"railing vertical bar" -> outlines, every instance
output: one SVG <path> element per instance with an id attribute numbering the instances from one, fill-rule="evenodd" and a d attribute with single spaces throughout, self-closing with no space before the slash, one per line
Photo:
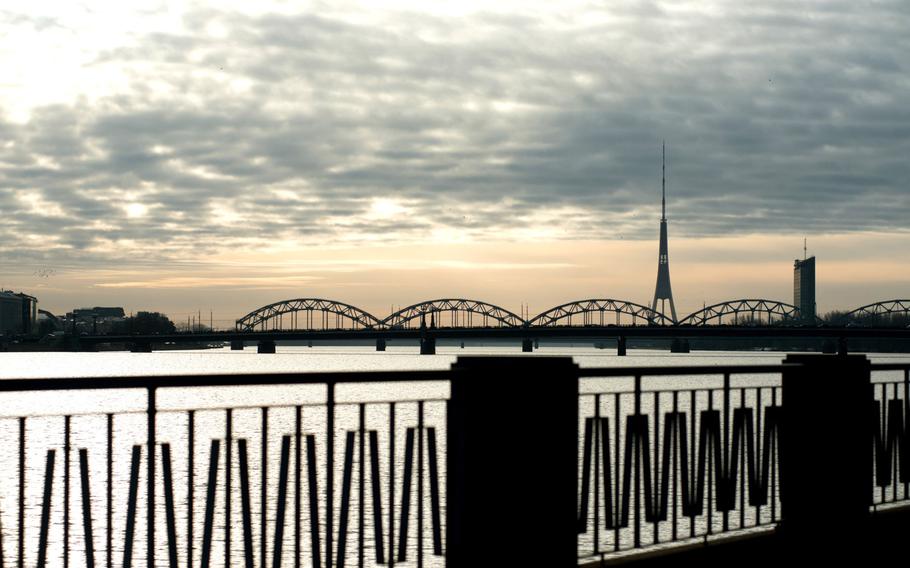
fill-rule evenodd
<path id="1" fill-rule="evenodd" d="M 410 510 L 411 488 L 413 467 L 414 439 L 415 429 L 409 426 L 406 430 L 405 457 L 401 503 L 401 514 L 398 549 L 398 562 L 405 562 L 407 559 L 407 545 L 408 529 Z"/>
<path id="2" fill-rule="evenodd" d="M 107 421 L 106 474 L 106 560 L 107 568 L 113 568 L 113 414 L 109 413 L 107 416 Z"/>
<path id="3" fill-rule="evenodd" d="M 24 568 L 25 528 L 26 460 L 26 454 L 25 450 L 26 442 L 26 417 L 19 417 L 19 492 L 18 515 L 18 568 Z"/>
<path id="4" fill-rule="evenodd" d="M 674 424 L 672 439 L 672 475 L 673 483 L 672 490 L 673 494 L 672 529 L 672 540 L 676 541 L 678 537 L 678 494 L 679 472 L 679 439 L 681 432 L 679 425 L 678 404 L 678 391 L 674 390 L 672 393 Z"/>
<path id="5" fill-rule="evenodd" d="M 721 456 L 722 460 L 721 466 L 722 478 L 718 480 L 719 484 L 719 489 L 723 487 L 724 494 L 718 493 L 718 502 L 722 496 L 724 501 L 722 515 L 722 531 L 726 533 L 729 529 L 729 512 L 726 500 L 726 492 L 728 489 L 729 475 L 731 471 L 730 456 L 730 411 L 731 397 L 730 374 L 728 371 L 724 376 L 723 399 L 723 430 L 722 435 L 718 437 L 719 441 L 723 444 Z"/>
<path id="6" fill-rule="evenodd" d="M 39 540 L 37 568 L 45 568 L 46 564 L 48 543 L 48 535 L 50 519 L 53 479 L 55 464 L 55 450 L 52 449 L 47 451 L 42 509 L 41 522 L 39 536 Z"/>
<path id="7" fill-rule="evenodd" d="M 127 515 L 124 543 L 123 564 L 123 568 L 130 568 L 132 564 L 133 547 L 135 532 L 136 517 L 141 451 L 141 446 L 135 444 L 132 449 L 130 478 L 129 485 Z"/>
<path id="8" fill-rule="evenodd" d="M 148 387 L 147 434 L 147 507 L 146 516 L 147 530 L 147 568 L 155 568 L 155 489 L 156 465 L 155 461 L 156 451 L 156 414 L 157 410 L 156 399 L 156 387 Z"/>
<path id="9" fill-rule="evenodd" d="M 346 435 L 342 482 L 342 491 L 338 530 L 337 559 L 336 564 L 337 568 L 344 568 L 346 561 L 346 550 L 350 503 L 354 453 L 355 432 L 349 430 Z"/>
<path id="10" fill-rule="evenodd" d="M 388 548 L 389 552 L 389 568 L 394 568 L 395 564 L 395 527 L 395 505 L 394 501 L 395 495 L 395 425 L 396 403 L 393 402 L 389 404 L 389 503 L 389 544 Z"/>
<path id="11" fill-rule="evenodd" d="M 430 480 L 431 504 L 434 556 L 443 556 L 441 529 L 441 516 L 438 465 L 437 465 L 438 458 L 435 427 L 427 427 L 429 468 Z"/>
<path id="12" fill-rule="evenodd" d="M 689 431 L 690 441 L 689 450 L 691 454 L 688 459 L 689 464 L 691 464 L 691 469 L 688 476 L 692 485 L 699 484 L 699 488 L 701 481 L 697 477 L 697 463 L 698 459 L 696 441 L 697 392 L 694 389 L 690 391 L 690 408 L 691 412 L 690 421 L 690 433 Z M 695 516 L 694 514 L 689 517 L 690 538 L 695 538 L 696 534 L 696 529 Z M 695 491 L 690 491 L 690 498 L 696 498 L 699 492 L 696 487 Z"/>
<path id="13" fill-rule="evenodd" d="M 332 553 L 334 549 L 333 541 L 334 519 L 334 439 L 335 417 L 335 381 L 327 381 L 327 405 L 326 412 L 327 416 L 326 449 L 327 460 L 326 465 L 326 553 L 326 568 L 332 568 Z"/>
<path id="14" fill-rule="evenodd" d="M 745 527 L 745 480 L 747 475 L 745 459 L 748 445 L 746 437 L 748 433 L 745 426 L 746 398 L 746 388 L 740 388 L 740 411 L 743 418 L 742 430 L 740 436 L 740 440 L 741 446 L 739 450 L 740 454 L 739 458 L 740 460 L 740 515 L 739 528 Z"/>
<path id="15" fill-rule="evenodd" d="M 659 536 L 660 506 L 658 485 L 660 482 L 659 467 L 660 449 L 660 393 L 656 391 L 653 393 L 654 413 L 654 433 L 653 438 L 654 442 L 653 461 L 654 465 L 653 472 L 653 480 L 652 495 L 653 503 L 647 503 L 646 506 L 652 509 L 654 515 L 653 519 L 653 544 L 659 544 Z"/>
<path id="16" fill-rule="evenodd" d="M 642 440 L 639 440 L 637 449 L 634 445 L 632 449 L 633 453 L 634 485 L 634 514 L 635 518 L 634 537 L 634 548 L 640 548 L 641 544 L 641 517 L 640 513 L 641 505 L 640 501 L 641 497 L 641 473 L 640 469 L 641 463 L 641 454 L 643 450 Z M 636 374 L 635 378 L 634 397 L 634 413 L 637 418 L 641 413 L 641 399 L 642 395 L 641 376 Z M 634 432 L 626 432 L 627 437 L 634 436 Z"/>
<path id="17" fill-rule="evenodd" d="M 320 568 L 321 564 L 320 539 L 320 533 L 319 522 L 317 466 L 316 454 L 315 435 L 309 433 L 306 437 L 307 447 L 307 461 L 310 515 L 312 558 L 313 568 Z"/>
<path id="18" fill-rule="evenodd" d="M 883 382 L 880 386 L 881 396 L 881 402 L 880 423 L 878 426 L 881 432 L 883 432 L 885 437 L 883 440 L 887 444 L 887 418 L 888 404 L 886 386 Z M 880 497 L 883 504 L 886 500 L 886 486 L 880 486 Z"/>
<path id="19" fill-rule="evenodd" d="M 254 568 L 254 557 L 252 528 L 251 505 L 248 450 L 246 439 L 240 438 L 238 441 L 238 451 L 241 497 L 241 505 L 244 557 L 245 568 Z"/>
<path id="20" fill-rule="evenodd" d="M 584 432 L 582 436 L 582 457 L 581 490 L 579 502 L 577 532 L 579 534 L 587 533 L 589 495 L 590 491 L 591 463 L 591 446 L 593 442 L 593 436 L 594 418 L 590 417 L 584 417 Z M 591 554 L 597 554 L 598 550 L 595 544 Z"/>
<path id="21" fill-rule="evenodd" d="M 265 568 L 267 560 L 267 519 L 268 509 L 267 505 L 268 471 L 268 430 L 269 424 L 267 407 L 261 407 L 261 431 L 260 476 L 261 487 L 260 496 L 260 567 Z"/>
<path id="22" fill-rule="evenodd" d="M 286 435 L 282 439 L 282 444 L 279 471 L 279 477 L 278 498 L 276 507 L 275 532 L 273 547 L 273 568 L 281 568 L 286 511 L 287 489 L 289 473 L 290 449 L 291 437 Z M 261 568 L 265 568 L 264 564 Z"/>
<path id="23" fill-rule="evenodd" d="M 295 465 L 294 510 L 294 568 L 300 568 L 301 562 L 301 474 L 302 436 L 302 407 L 298 404 L 295 408 Z M 314 552 L 316 549 L 316 543 L 314 542 Z M 316 518 L 313 523 L 319 522 Z M 316 541 L 318 542 L 318 533 Z"/>
<path id="24" fill-rule="evenodd" d="M 594 491 L 593 495 L 594 523 L 593 553 L 598 553 L 600 549 L 599 539 L 600 535 L 600 505 L 599 501 L 600 485 L 600 436 L 604 434 L 600 432 L 601 428 L 600 419 L 600 406 L 601 394 L 597 393 L 594 397 L 594 418 L 591 423 L 594 460 L 594 472 L 593 477 Z M 610 491 L 610 488 L 604 487 L 605 492 Z M 608 511 L 605 511 L 605 516 L 612 513 Z M 584 495 L 582 499 L 588 499 L 588 495 Z M 587 517 L 582 521 L 587 524 Z M 583 483 L 588 483 L 586 478 Z"/>
<path id="25" fill-rule="evenodd" d="M 713 473 L 716 466 L 714 458 L 714 454 L 709 447 L 711 443 L 709 439 L 705 447 L 707 454 L 706 458 L 707 476 L 707 535 L 713 534 L 713 515 L 714 493 L 714 485 L 715 481 Z M 708 405 L 708 412 L 714 410 L 713 397 L 714 393 L 713 389 L 707 389 Z M 706 424 L 702 423 L 701 427 L 703 433 L 706 429 Z M 720 436 L 718 436 L 718 441 L 720 440 Z"/>
<path id="26" fill-rule="evenodd" d="M 358 568 L 364 568 L 365 560 L 365 504 L 364 500 L 365 496 L 365 488 L 364 486 L 366 477 L 365 470 L 365 404 L 361 403 L 358 409 L 358 453 L 359 469 L 358 492 Z"/>
<path id="27" fill-rule="evenodd" d="M 70 534 L 70 455 L 71 447 L 70 443 L 71 439 L 71 416 L 68 415 L 64 417 L 64 464 L 63 468 L 64 478 L 63 529 L 64 534 L 63 541 L 63 564 L 64 568 L 69 568 Z"/>
<path id="28" fill-rule="evenodd" d="M 892 494 L 892 502 L 896 502 L 897 500 L 899 479 L 898 474 L 898 460 L 899 459 L 893 459 L 893 481 L 894 479 Z M 899 400 L 898 393 L 898 384 L 893 382 L 893 400 L 897 401 Z M 895 443 L 894 454 L 896 458 L 898 454 L 897 441 L 900 438 L 896 438 Z"/>
<path id="29" fill-rule="evenodd" d="M 233 414 L 232 409 L 228 408 L 225 412 L 226 417 L 225 434 L 225 491 L 224 510 L 225 518 L 224 541 L 224 564 L 225 568 L 231 568 L 231 525 L 232 501 L 231 497 L 232 485 L 232 440 Z"/>
<path id="30" fill-rule="evenodd" d="M 164 491 L 167 535 L 168 539 L 168 550 L 169 564 L 170 568 L 178 568 L 175 510 L 172 464 L 170 448 L 170 443 L 165 443 L 161 445 L 162 461 L 162 473 L 164 481 Z"/>
<path id="31" fill-rule="evenodd" d="M 611 477 L 614 481 L 614 520 L 614 551 L 620 551 L 620 528 L 622 524 L 620 512 L 621 508 L 620 483 L 620 433 L 622 421 L 620 414 L 620 395 L 614 392 L 614 414 L 615 418 L 614 431 L 614 456 L 613 467 L 616 474 Z"/>
<path id="32" fill-rule="evenodd" d="M 777 520 L 776 508 L 777 492 L 777 470 L 779 466 L 778 445 L 775 437 L 770 437 L 769 440 L 771 447 L 766 449 L 766 451 L 771 451 L 771 458 L 774 460 L 770 463 L 771 473 L 771 518 L 772 522 Z M 771 387 L 771 394 L 772 398 L 771 407 L 776 409 L 777 405 L 777 387 Z"/>
<path id="33" fill-rule="evenodd" d="M 382 516 L 381 483 L 378 449 L 378 433 L 374 430 L 369 431 L 370 449 L 371 481 L 373 508 L 374 540 L 375 542 L 375 557 L 377 565 L 385 563 L 384 554 L 384 532 L 382 526 L 383 521 Z"/>
<path id="34" fill-rule="evenodd" d="M 211 443 L 207 490 L 204 518 L 203 539 L 201 557 L 201 568 L 209 568 L 210 564 L 211 549 L 214 527 L 214 511 L 215 507 L 220 441 L 214 438 Z"/>
<path id="35" fill-rule="evenodd" d="M 755 443 L 756 451 L 753 459 L 756 465 L 755 478 L 756 482 L 762 478 L 760 466 L 763 453 L 762 443 L 763 443 L 762 417 L 764 408 L 762 402 L 762 387 L 756 387 L 756 420 Z M 756 525 L 761 525 L 761 499 L 755 498 L 755 511 Z M 750 496 L 752 489 L 750 486 Z M 759 482 L 754 484 L 758 486 Z"/>
<path id="36" fill-rule="evenodd" d="M 195 548 L 194 537 L 194 505 L 195 447 L 195 411 L 191 410 L 188 412 L 187 433 L 188 442 L 187 447 L 187 546 L 187 568 L 193 568 L 193 552 Z"/>
<path id="37" fill-rule="evenodd" d="M 417 568 L 423 568 L 424 561 L 423 540 L 424 516 L 424 470 L 423 466 L 424 458 L 424 401 L 418 402 L 417 459 L 417 514 Z"/>
<path id="38" fill-rule="evenodd" d="M 87 450 L 83 448 L 79 450 L 82 503 L 83 526 L 85 546 L 86 564 L 87 568 L 94 568 L 95 564 L 94 545 L 89 477 L 88 459 Z"/>

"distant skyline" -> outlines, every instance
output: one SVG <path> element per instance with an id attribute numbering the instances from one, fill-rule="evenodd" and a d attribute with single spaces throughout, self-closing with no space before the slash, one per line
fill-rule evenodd
<path id="1" fill-rule="evenodd" d="M 758 296 L 792 302 L 792 260 L 801 257 L 803 237 L 818 260 L 818 312 L 910 295 L 910 191 L 906 164 L 910 149 L 910 9 L 904 1 L 764 2 L 754 7 L 735 2 L 462 2 L 438 7 L 419 2 L 154 1 L 65 3 L 36 0 L 0 11 L 0 287 L 30 292 L 54 313 L 93 304 L 165 311 L 178 319 L 198 310 L 227 321 L 269 302 L 294 297 L 324 297 L 346 301 L 383 316 L 395 305 L 451 295 L 487 300 L 517 312 L 527 302 L 533 314 L 568 300 L 609 296 L 648 304 L 654 292 L 660 211 L 660 143 L 667 139 L 667 209 L 673 293 L 680 315 L 721 300 Z"/>

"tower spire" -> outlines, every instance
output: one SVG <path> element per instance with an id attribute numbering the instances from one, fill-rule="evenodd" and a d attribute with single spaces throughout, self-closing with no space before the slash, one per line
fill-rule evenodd
<path id="1" fill-rule="evenodd" d="M 665 140 L 662 144 L 662 214 L 660 222 L 660 237 L 658 271 L 656 287 L 651 309 L 655 313 L 665 316 L 666 304 L 668 300 L 673 324 L 677 321 L 677 315 L 671 289 L 668 256 L 668 244 L 665 189 Z M 661 300 L 661 311 L 657 311 L 658 300 Z"/>
<path id="2" fill-rule="evenodd" d="M 662 213 L 661 220 L 664 221 L 666 220 L 665 185 L 665 140 L 662 143 Z"/>

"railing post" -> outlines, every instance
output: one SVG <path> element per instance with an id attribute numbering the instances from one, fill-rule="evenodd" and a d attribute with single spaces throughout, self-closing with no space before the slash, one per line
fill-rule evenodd
<path id="1" fill-rule="evenodd" d="M 873 398 L 870 363 L 864 355 L 789 355 L 783 363 L 796 366 L 785 368 L 782 381 L 781 468 L 782 521 L 780 531 L 789 548 L 810 550 L 815 554 L 841 555 L 849 545 L 862 546 L 869 514 L 873 487 L 872 406 Z M 835 545 L 832 535 L 837 535 Z"/>
<path id="2" fill-rule="evenodd" d="M 578 369 L 570 358 L 460 357 L 452 368 L 451 392 L 447 414 L 447 495 L 446 554 L 448 567 L 489 566 L 571 566 L 577 565 Z"/>

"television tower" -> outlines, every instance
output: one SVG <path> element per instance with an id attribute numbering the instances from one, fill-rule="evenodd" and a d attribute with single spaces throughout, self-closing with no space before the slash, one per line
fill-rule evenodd
<path id="1" fill-rule="evenodd" d="M 668 299 L 670 307 L 673 323 L 677 321 L 677 315 L 672 295 L 670 279 L 668 255 L 668 244 L 666 210 L 665 189 L 665 142 L 662 146 L 662 215 L 660 223 L 660 237 L 658 271 L 655 293 L 651 308 L 653 312 L 657 312 L 657 304 L 659 299 L 661 302 L 661 308 L 659 313 L 665 314 L 666 303 Z"/>

